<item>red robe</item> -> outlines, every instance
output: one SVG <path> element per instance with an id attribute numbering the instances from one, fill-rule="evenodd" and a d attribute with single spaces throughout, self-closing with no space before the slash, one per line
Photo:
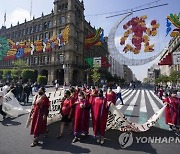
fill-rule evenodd
<path id="1" fill-rule="evenodd" d="M 94 103 L 91 104 L 93 105 L 92 108 L 93 112 L 92 116 L 93 126 L 94 135 L 97 136 L 104 136 L 105 134 L 106 124 L 108 116 L 108 104 L 106 98 L 102 97 L 104 98 L 97 97 L 94 99 Z"/>
<path id="2" fill-rule="evenodd" d="M 72 106 L 72 102 L 71 98 L 68 99 L 67 97 L 62 103 L 61 112 L 62 116 L 67 116 L 71 113 L 70 112 Z"/>
<path id="3" fill-rule="evenodd" d="M 75 103 L 77 99 L 76 99 L 75 95 L 76 94 L 72 95 L 70 99 L 71 99 L 71 105 L 72 109 L 71 118 L 74 119 L 75 113 Z"/>
<path id="4" fill-rule="evenodd" d="M 115 106 L 116 102 L 116 93 L 112 91 L 111 93 L 106 93 L 106 97 L 107 101 L 111 101 Z"/>
<path id="5" fill-rule="evenodd" d="M 89 101 L 91 105 L 91 115 L 93 115 L 93 108 L 95 100 L 95 99 L 98 95 L 98 91 L 95 91 L 94 93 L 92 90 L 90 96 Z M 92 120 L 92 124 L 95 125 L 93 124 L 94 120 L 93 118 L 95 117 L 91 116 Z"/>
<path id="6" fill-rule="evenodd" d="M 75 112 L 74 127 L 74 133 L 75 135 L 83 133 L 87 135 L 89 132 L 89 121 L 90 113 L 89 109 L 90 107 L 89 100 L 88 102 L 85 98 L 84 100 L 79 100 L 75 103 L 79 103 L 77 104 L 76 104 L 75 108 Z M 81 104 L 85 105 L 85 108 L 81 108 L 80 105 Z"/>
<path id="7" fill-rule="evenodd" d="M 36 100 L 35 99 L 34 106 L 34 111 L 32 121 L 31 130 L 30 134 L 35 136 L 33 137 L 35 138 L 42 134 L 46 132 L 47 123 L 47 117 L 45 121 L 44 119 L 43 121 L 43 117 L 45 114 L 46 118 L 48 114 L 48 111 L 50 104 L 48 97 L 44 96 L 40 101 L 41 101 L 40 103 L 36 104 Z"/>
<path id="8" fill-rule="evenodd" d="M 169 104 L 166 106 L 165 113 L 165 119 L 167 125 L 169 123 L 180 126 L 180 99 L 176 97 L 168 97 L 162 102 L 166 102 Z"/>

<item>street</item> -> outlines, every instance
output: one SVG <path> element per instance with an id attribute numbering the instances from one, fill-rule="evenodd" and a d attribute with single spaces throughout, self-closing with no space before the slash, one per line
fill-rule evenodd
<path id="1" fill-rule="evenodd" d="M 68 133 L 66 129 L 62 138 L 58 140 L 56 138 L 59 128 L 59 122 L 48 125 L 49 133 L 46 139 L 42 136 L 40 139 L 41 142 L 35 147 L 30 147 L 33 137 L 29 135 L 30 131 L 30 128 L 25 128 L 25 125 L 28 115 L 23 115 L 19 117 L 12 119 L 7 119 L 2 122 L 2 117 L 0 117 L 0 154 L 17 154 L 21 153 L 26 154 L 32 153 L 34 154 L 41 153 L 45 154 L 54 153 L 102 153 L 107 154 L 112 153 L 114 154 L 125 153 L 129 154 L 134 153 L 147 153 L 160 154 L 179 153 L 176 151 L 180 150 L 179 143 L 172 142 L 168 143 L 144 143 L 147 141 L 143 140 L 139 144 L 137 138 L 151 137 L 172 138 L 178 138 L 174 133 L 169 131 L 167 126 L 164 121 L 164 114 L 161 118 L 156 126 L 152 128 L 148 131 L 140 133 L 133 133 L 133 143 L 129 147 L 122 149 L 119 143 L 119 137 L 121 134 L 121 132 L 116 130 L 108 130 L 105 135 L 105 144 L 101 145 L 97 144 L 93 136 L 92 127 L 90 122 L 90 133 L 87 138 L 83 137 L 80 142 L 72 143 L 73 135 Z M 158 99 L 157 95 L 154 95 L 153 91 L 144 89 L 122 89 L 122 94 L 125 105 L 117 105 L 117 108 L 128 117 L 131 121 L 139 123 L 143 123 L 148 120 L 151 116 L 163 106 L 162 101 Z M 49 88 L 46 93 L 53 92 L 53 88 Z"/>

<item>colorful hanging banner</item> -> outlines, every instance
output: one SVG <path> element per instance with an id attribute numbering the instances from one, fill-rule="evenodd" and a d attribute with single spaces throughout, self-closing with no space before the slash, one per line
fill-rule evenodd
<path id="1" fill-rule="evenodd" d="M 177 16 L 177 14 L 173 14 L 171 13 L 168 17 L 167 15 L 166 28 L 167 26 L 166 31 L 166 37 L 168 35 L 171 30 L 173 31 L 171 32 L 170 36 L 172 37 L 176 37 L 180 36 L 180 12 Z M 171 29 L 172 23 L 175 27 L 176 28 L 172 30 L 172 27 Z"/>
<path id="2" fill-rule="evenodd" d="M 158 29 L 160 25 L 159 24 L 156 20 L 152 20 L 151 23 L 151 28 L 147 27 L 146 22 L 147 16 L 145 15 L 140 17 L 135 17 L 133 18 L 125 24 L 123 25 L 123 29 L 125 30 L 124 34 L 121 38 L 120 41 L 120 45 L 125 45 L 124 49 L 122 50 L 126 53 L 129 51 L 134 53 L 135 54 L 139 54 L 142 47 L 142 43 L 144 43 L 144 52 L 150 52 L 154 51 L 154 44 L 151 44 L 150 46 L 150 36 L 154 37 L 155 36 L 157 35 L 157 29 Z M 125 42 L 128 40 L 126 39 L 132 36 L 130 40 L 131 40 L 132 45 Z"/>

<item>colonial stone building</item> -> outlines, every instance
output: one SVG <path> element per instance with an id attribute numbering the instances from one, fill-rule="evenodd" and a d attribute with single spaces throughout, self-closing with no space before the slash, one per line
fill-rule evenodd
<path id="1" fill-rule="evenodd" d="M 65 82 L 68 84 L 74 84 L 83 83 L 87 82 L 88 70 L 87 65 L 84 60 L 87 57 L 98 57 L 103 56 L 108 57 L 108 52 L 106 40 L 101 46 L 93 46 L 87 49 L 84 48 L 85 38 L 97 30 L 93 27 L 92 27 L 90 23 L 85 20 L 84 11 L 84 6 L 83 1 L 75 0 L 54 0 L 54 8 L 50 14 L 46 15 L 42 14 L 40 18 L 34 18 L 30 21 L 26 21 L 21 24 L 17 23 L 17 25 L 9 28 L 3 27 L 0 30 L 0 36 L 3 36 L 16 42 L 26 41 L 33 42 L 38 40 L 42 40 L 46 38 L 50 39 L 52 36 L 56 36 L 62 32 L 67 25 L 69 28 L 69 32 L 68 43 L 64 46 L 53 48 L 51 52 L 42 52 L 38 53 L 34 52 L 34 54 L 22 57 L 30 67 L 36 71 L 36 75 L 44 75 L 48 77 L 48 82 L 51 82 L 57 79 L 61 85 Z M 17 60 L 15 59 L 6 60 L 0 60 L 0 69 L 7 68 L 12 68 L 12 61 Z"/>

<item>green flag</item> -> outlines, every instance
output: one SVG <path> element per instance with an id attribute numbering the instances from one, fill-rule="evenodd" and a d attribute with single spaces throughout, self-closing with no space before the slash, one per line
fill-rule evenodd
<path id="1" fill-rule="evenodd" d="M 86 63 L 91 67 L 93 67 L 93 58 L 85 58 Z"/>

